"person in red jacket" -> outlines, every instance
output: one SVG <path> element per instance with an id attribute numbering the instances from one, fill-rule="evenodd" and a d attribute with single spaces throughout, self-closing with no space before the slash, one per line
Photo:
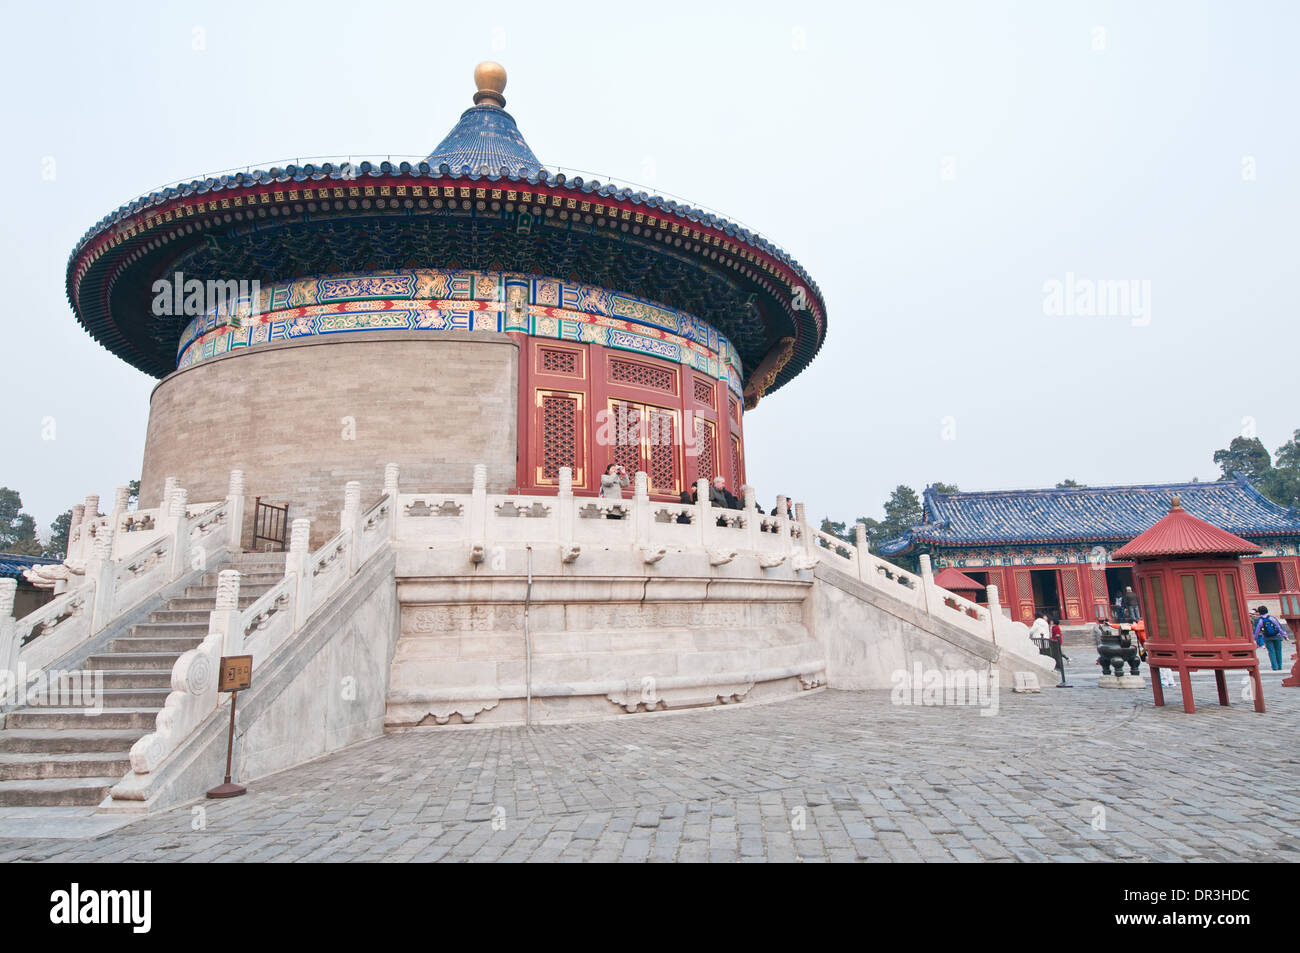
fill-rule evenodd
<path id="1" fill-rule="evenodd" d="M 1061 680 L 1057 687 L 1073 687 L 1066 682 L 1065 663 L 1069 658 L 1063 652 L 1063 635 L 1058 618 L 1050 618 L 1050 645 L 1052 653 L 1061 674 Z"/>

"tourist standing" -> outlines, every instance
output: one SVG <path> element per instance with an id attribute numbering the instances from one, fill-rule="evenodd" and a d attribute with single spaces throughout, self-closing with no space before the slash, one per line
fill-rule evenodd
<path id="1" fill-rule="evenodd" d="M 1060 673 L 1061 680 L 1057 687 L 1072 687 L 1066 683 L 1065 664 L 1068 658 L 1063 651 L 1063 633 L 1058 618 L 1051 618 L 1049 639 L 1052 656 Z"/>
<path id="2" fill-rule="evenodd" d="M 628 488 L 629 482 L 627 472 L 624 467 L 616 463 L 611 462 L 602 475 L 599 496 L 606 499 L 623 499 L 623 489 Z M 620 511 L 611 511 L 606 514 L 609 519 L 621 519 L 624 514 Z"/>
<path id="3" fill-rule="evenodd" d="M 1050 627 L 1047 620 L 1047 613 L 1040 609 L 1036 614 L 1034 621 L 1031 626 L 1029 634 L 1043 654 L 1049 654 L 1049 647 L 1047 643 L 1050 639 Z"/>
<path id="4" fill-rule="evenodd" d="M 725 478 L 721 475 L 717 475 L 713 479 L 709 492 L 709 501 L 711 506 L 722 509 L 739 509 L 740 505 L 734 496 L 726 489 Z M 719 516 L 717 520 L 717 526 L 728 526 L 727 517 Z"/>
<path id="5" fill-rule="evenodd" d="M 1282 670 L 1282 642 L 1290 636 L 1283 624 L 1270 615 L 1266 606 L 1261 605 L 1255 610 L 1257 617 L 1253 632 L 1256 643 L 1266 648 L 1272 670 L 1277 671 Z"/>
<path id="6" fill-rule="evenodd" d="M 1135 622 L 1139 620 L 1140 612 L 1139 601 L 1137 595 L 1132 586 L 1126 586 L 1122 596 L 1122 604 L 1124 617 L 1122 621 Z"/>
<path id="7" fill-rule="evenodd" d="M 741 503 L 726 487 L 725 478 L 721 475 L 716 475 L 713 480 L 710 490 L 710 501 L 711 505 L 722 508 L 735 509 L 741 509 Z"/>

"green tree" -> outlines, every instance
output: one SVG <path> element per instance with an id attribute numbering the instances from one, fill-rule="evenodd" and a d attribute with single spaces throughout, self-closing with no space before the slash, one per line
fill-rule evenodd
<path id="1" fill-rule="evenodd" d="M 904 485 L 898 485 L 891 493 L 890 497 L 884 504 L 885 521 L 883 526 L 897 531 L 895 535 L 902 533 L 908 528 L 921 522 L 923 515 L 923 504 L 916 491 Z"/>
<path id="2" fill-rule="evenodd" d="M 959 487 L 955 484 L 949 484 L 941 482 L 936 482 L 933 486 L 934 491 L 938 493 L 951 494 L 960 492 Z"/>
<path id="3" fill-rule="evenodd" d="M 41 555 L 61 559 L 66 556 L 67 546 L 70 532 L 72 511 L 69 509 L 57 517 L 50 525 L 50 539 Z"/>
<path id="4" fill-rule="evenodd" d="M 22 512 L 22 501 L 19 493 L 6 487 L 0 487 L 0 550 L 23 555 L 40 555 L 42 548 L 36 533 L 36 524 L 34 518 L 29 514 Z"/>
<path id="5" fill-rule="evenodd" d="M 128 504 L 134 503 L 138 502 L 140 487 L 140 479 L 129 481 L 128 486 L 129 491 Z"/>
<path id="6" fill-rule="evenodd" d="M 1262 493 L 1274 502 L 1287 507 L 1300 507 L 1300 428 L 1293 433 L 1291 439 L 1275 450 L 1275 465 L 1261 489 Z"/>
<path id="7" fill-rule="evenodd" d="M 845 522 L 833 522 L 828 517 L 824 517 L 820 528 L 821 532 L 829 534 L 841 539 L 849 541 L 853 540 L 853 533 L 847 530 Z"/>
<path id="8" fill-rule="evenodd" d="M 1250 438 L 1238 436 L 1232 439 L 1228 448 L 1216 450 L 1213 455 L 1213 460 L 1221 469 L 1220 481 L 1229 480 L 1237 474 L 1244 476 L 1259 488 L 1272 466 L 1269 454 L 1258 437 Z"/>
<path id="9" fill-rule="evenodd" d="M 1235 437 L 1228 447 L 1214 452 L 1213 460 L 1221 469 L 1220 480 L 1230 479 L 1235 473 L 1245 476 L 1260 493 L 1272 502 L 1289 507 L 1300 506 L 1300 429 L 1276 451 L 1276 466 L 1259 438 Z"/>
<path id="10" fill-rule="evenodd" d="M 1059 489 L 1074 488 L 1086 488 L 1086 485 L 1069 478 L 1065 480 L 1057 483 L 1055 488 Z"/>
<path id="11" fill-rule="evenodd" d="M 1275 468 L 1280 469 L 1289 469 L 1300 470 L 1300 429 L 1296 429 L 1289 440 L 1275 451 Z"/>

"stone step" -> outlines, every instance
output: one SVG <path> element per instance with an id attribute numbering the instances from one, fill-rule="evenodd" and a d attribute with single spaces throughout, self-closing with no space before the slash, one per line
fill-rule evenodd
<path id="1" fill-rule="evenodd" d="M 130 770 L 129 756 L 123 751 L 62 754 L 0 754 L 0 781 L 81 778 L 98 778 L 115 776 L 119 779 Z"/>
<path id="2" fill-rule="evenodd" d="M 162 709 L 170 688 L 155 688 L 105 689 L 98 693 L 92 688 L 61 691 L 51 699 L 60 707 L 83 708 L 149 708 Z"/>
<path id="3" fill-rule="evenodd" d="M 142 670 L 134 669 L 114 670 L 100 669 L 92 670 L 98 675 L 102 675 L 103 686 L 105 690 L 141 690 L 170 688 L 171 666 L 152 670 Z M 77 683 L 76 679 L 65 677 L 59 687 L 67 685 L 75 687 Z"/>
<path id="4" fill-rule="evenodd" d="M 87 729 L 7 728 L 0 732 L 0 752 L 25 753 L 71 754 L 87 752 L 128 752 L 135 741 L 146 734 L 148 730 L 136 729 Z"/>
<path id="5" fill-rule="evenodd" d="M 285 556 L 290 555 L 280 550 L 247 550 L 242 553 L 236 553 L 230 560 L 231 566 L 241 566 L 245 563 L 272 562 L 285 563 Z"/>
<path id="6" fill-rule="evenodd" d="M 273 585 L 283 579 L 284 573 L 276 570 L 260 571 L 245 571 L 241 569 L 240 584 L 242 589 L 248 586 Z M 200 586 L 215 588 L 219 582 L 218 573 L 206 573 L 201 577 Z"/>
<path id="7" fill-rule="evenodd" d="M 178 656 L 185 651 L 198 647 L 202 641 L 201 637 L 160 637 L 130 635 L 110 642 L 107 647 L 109 653 L 125 652 L 130 653 L 134 652 L 168 654 Z"/>
<path id="8" fill-rule="evenodd" d="M 211 612 L 215 606 L 215 598 L 201 598 L 184 597 L 170 600 L 167 607 L 172 610 L 201 611 Z M 241 592 L 238 602 L 238 608 L 243 609 L 249 607 L 260 598 L 260 594 L 252 595 L 247 595 Z"/>
<path id="9" fill-rule="evenodd" d="M 188 599 L 198 598 L 211 599 L 214 605 L 217 594 L 218 587 L 214 585 L 210 586 L 187 586 L 183 598 Z M 256 584 L 244 585 L 241 581 L 240 592 L 241 600 L 245 595 L 258 596 L 262 595 L 274 588 L 275 582 L 263 584 Z"/>
<path id="10" fill-rule="evenodd" d="M 134 652 L 114 652 L 109 654 L 98 654 L 90 656 L 86 661 L 85 667 L 90 670 L 120 671 L 124 670 L 147 671 L 171 671 L 179 654 Z"/>
<path id="11" fill-rule="evenodd" d="M 162 609 L 150 613 L 149 622 L 160 624 L 183 624 L 200 623 L 206 628 L 210 615 L 210 610 L 184 610 Z"/>
<path id="12" fill-rule="evenodd" d="M 101 803 L 110 788 L 122 779 L 118 777 L 80 778 L 61 778 L 37 780 L 0 781 L 0 806 L 91 806 Z"/>
<path id="13" fill-rule="evenodd" d="M 190 621 L 141 621 L 131 626 L 131 635 L 136 636 L 197 636 L 201 638 L 208 633 L 208 612 L 194 612 L 201 617 Z"/>
<path id="14" fill-rule="evenodd" d="M 126 708 L 91 710 L 82 708 L 28 707 L 6 714 L 6 729 L 30 729 L 113 730 L 138 729 L 142 733 L 155 729 L 158 708 Z"/>
<path id="15" fill-rule="evenodd" d="M 254 576 L 274 575 L 281 578 L 284 574 L 286 564 L 284 559 L 272 560 L 260 559 L 256 561 L 239 561 L 228 564 L 221 568 L 238 570 L 241 574 L 241 585 L 245 576 Z"/>

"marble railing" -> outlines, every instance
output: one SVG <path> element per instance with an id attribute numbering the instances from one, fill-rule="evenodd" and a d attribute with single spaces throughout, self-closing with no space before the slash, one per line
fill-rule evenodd
<path id="1" fill-rule="evenodd" d="M 100 632 L 188 571 L 204 568 L 238 547 L 243 495 L 242 473 L 234 470 L 227 499 L 190 506 L 185 489 L 169 483 L 166 505 L 150 510 L 126 510 L 126 488 L 119 488 L 113 515 L 105 517 L 97 514 L 98 497 L 87 497 L 74 541 L 70 533 L 69 556 L 61 566 L 37 567 L 37 582 L 55 586 L 55 599 L 19 620 L 12 617 L 12 598 L 7 599 L 0 581 L 0 670 L 15 674 L 20 666 L 32 675 Z M 137 530 L 121 529 L 134 519 Z"/>
<path id="2" fill-rule="evenodd" d="M 895 599 L 980 638 L 1004 645 L 1019 654 L 1035 657 L 1027 627 L 1002 615 L 995 586 L 990 588 L 990 604 L 984 607 L 935 585 L 928 556 L 922 556 L 920 574 L 905 571 L 868 551 L 865 524 L 856 524 L 853 543 L 817 529 L 807 523 L 803 503 L 795 504 L 795 518 L 765 515 L 757 506 L 752 488 L 745 488 L 743 509 L 722 509 L 708 503 L 708 481 L 699 480 L 697 504 L 662 503 L 649 499 L 645 473 L 636 474 L 629 498 L 617 499 L 574 497 L 570 470 L 561 468 L 557 495 L 540 496 L 486 493 L 486 467 L 475 467 L 471 493 L 395 493 L 394 538 L 397 546 L 463 550 L 469 563 L 483 562 L 496 547 L 556 545 L 567 563 L 582 559 L 584 551 L 612 550 L 639 551 L 647 563 L 657 562 L 668 551 L 707 551 L 713 565 L 725 564 L 741 554 L 757 557 L 761 568 L 772 568 L 788 561 L 793 569 L 806 572 L 822 562 Z M 777 513 L 788 510 L 783 499 L 778 501 Z"/>
<path id="3" fill-rule="evenodd" d="M 170 693 L 157 717 L 154 730 L 137 741 L 129 754 L 134 775 L 155 774 L 193 731 L 224 702 L 216 689 L 220 660 L 223 656 L 252 655 L 254 672 L 292 640 L 314 613 L 347 583 L 368 559 L 390 545 L 393 529 L 392 517 L 398 468 L 391 464 L 386 471 L 386 491 L 379 501 L 364 511 L 360 505 L 360 482 L 350 481 L 345 488 L 340 530 L 315 551 L 309 551 L 310 520 L 298 519 L 292 521 L 284 575 L 271 589 L 242 611 L 238 608 L 241 573 L 229 568 L 218 573 L 217 607 L 209 614 L 209 632 L 199 646 L 182 654 L 172 669 Z M 139 792 L 123 790 L 123 797 L 128 799 Z"/>
<path id="4" fill-rule="evenodd" d="M 476 466 L 471 493 L 398 493 L 393 515 L 396 543 L 433 548 L 464 547 L 470 562 L 482 562 L 490 546 L 555 544 L 563 548 L 566 561 L 578 558 L 584 547 L 593 550 L 619 548 L 641 551 L 647 562 L 654 562 L 668 551 L 707 550 L 716 566 L 742 553 L 761 554 L 768 566 L 776 566 L 789 559 L 794 565 L 810 569 L 817 559 L 811 536 L 800 520 L 763 514 L 756 506 L 752 490 L 747 490 L 744 509 L 718 508 L 708 502 L 707 481 L 700 480 L 698 504 L 651 501 L 646 491 L 646 475 L 638 472 L 630 498 L 574 497 L 569 468 L 561 469 L 557 495 L 540 496 L 486 493 L 486 467 Z"/>

